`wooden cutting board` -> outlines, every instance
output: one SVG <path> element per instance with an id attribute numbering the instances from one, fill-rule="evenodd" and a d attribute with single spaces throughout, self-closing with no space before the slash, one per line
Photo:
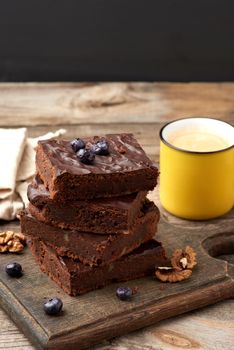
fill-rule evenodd
<path id="1" fill-rule="evenodd" d="M 27 335 L 38 349 L 77 349 L 83 349 L 110 338 L 115 337 L 179 314 L 214 303 L 225 298 L 234 297 L 234 265 L 223 260 L 211 256 L 223 256 L 234 253 L 234 219 L 215 220 L 205 223 L 197 223 L 192 227 L 184 221 L 182 225 L 174 221 L 168 222 L 168 218 L 162 213 L 157 238 L 163 242 L 169 257 L 173 249 L 190 245 L 197 251 L 198 263 L 191 278 L 180 283 L 170 284 L 160 282 L 151 277 L 124 283 L 130 286 L 140 288 L 131 302 L 120 302 L 115 295 L 117 284 L 113 284 L 103 289 L 77 297 L 71 297 L 66 294 L 44 274 L 40 270 L 27 248 L 22 255 L 15 256 L 2 254 L 0 258 L 1 267 L 0 276 L 0 304 L 23 332 Z M 45 316 L 42 306 L 45 298 L 59 296 L 64 301 L 64 311 L 60 316 L 56 317 Z M 18 261 L 23 265 L 24 275 L 21 279 L 13 279 L 7 276 L 4 270 L 4 265 L 11 261 Z"/>

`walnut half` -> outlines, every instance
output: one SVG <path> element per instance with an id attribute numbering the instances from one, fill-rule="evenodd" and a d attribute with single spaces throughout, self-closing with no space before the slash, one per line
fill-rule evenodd
<path id="1" fill-rule="evenodd" d="M 158 267 L 156 270 L 155 274 L 157 278 L 163 282 L 178 282 L 186 279 L 190 277 L 192 273 L 192 270 L 187 269 L 180 271 L 177 270 L 171 267 Z"/>
<path id="2" fill-rule="evenodd" d="M 185 247 L 187 248 L 181 249 L 176 249 L 173 254 L 171 260 L 172 267 L 176 269 L 176 270 L 193 269 L 196 264 L 197 264 L 196 255 L 196 254 L 192 247 L 188 246 Z"/>
<path id="3" fill-rule="evenodd" d="M 171 267 L 158 267 L 156 270 L 155 274 L 158 279 L 164 282 L 178 282 L 184 280 L 188 278 L 192 275 L 192 271 L 193 267 L 197 264 L 196 255 L 196 254 L 192 247 L 188 246 L 185 247 L 187 248 L 181 249 L 176 249 L 173 254 L 171 260 Z"/>
<path id="4" fill-rule="evenodd" d="M 21 233 L 15 233 L 12 231 L 6 231 L 4 232 L 0 232 L 0 253 L 7 252 L 12 252 L 16 253 L 21 252 L 26 244 L 26 240 L 25 236 Z"/>

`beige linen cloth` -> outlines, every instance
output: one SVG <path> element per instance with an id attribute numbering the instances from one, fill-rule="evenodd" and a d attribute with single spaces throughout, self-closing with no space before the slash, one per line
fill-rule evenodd
<path id="1" fill-rule="evenodd" d="M 63 129 L 58 130 L 54 133 L 50 132 L 37 138 L 31 138 L 27 137 L 27 128 L 19 128 L 17 129 L 0 129 L 0 219 L 9 220 L 15 219 L 19 210 L 22 209 L 27 202 L 27 187 L 35 173 L 35 150 L 38 140 L 42 140 L 57 137 L 65 133 L 67 131 Z"/>

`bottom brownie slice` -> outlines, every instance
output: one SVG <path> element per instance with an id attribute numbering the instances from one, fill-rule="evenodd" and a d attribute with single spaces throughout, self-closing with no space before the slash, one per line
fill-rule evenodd
<path id="1" fill-rule="evenodd" d="M 50 278 L 54 281 L 67 293 L 73 296 L 103 287 L 112 282 L 125 281 L 138 278 L 152 274 L 156 267 L 160 266 L 164 266 L 167 261 L 164 250 L 161 244 L 155 240 L 153 240 L 146 242 L 129 254 L 124 256 L 118 260 L 103 266 L 95 267 L 90 267 L 83 264 L 70 258 L 58 256 L 54 250 L 41 241 L 36 239 L 30 239 L 29 244 L 31 250 L 36 259 L 39 263 L 42 271 L 48 274 Z"/>

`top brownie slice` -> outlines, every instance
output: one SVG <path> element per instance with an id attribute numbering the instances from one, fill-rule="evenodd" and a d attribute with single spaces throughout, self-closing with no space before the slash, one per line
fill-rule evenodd
<path id="1" fill-rule="evenodd" d="M 158 173 L 157 168 L 147 156 L 132 134 L 127 134 L 111 134 L 100 137 L 96 136 L 83 139 L 86 144 L 86 148 L 91 148 L 93 144 L 100 140 L 106 140 L 108 144 L 109 154 L 104 156 L 102 155 L 96 155 L 94 162 L 91 164 L 85 164 L 78 160 L 76 154 L 71 147 L 70 141 L 60 140 L 47 140 L 38 142 L 36 157 L 36 162 L 37 170 L 46 187 L 48 188 L 51 198 L 63 201 L 71 199 L 89 199 L 101 197 L 105 197 L 118 196 L 135 192 L 152 190 L 156 186 Z"/>

